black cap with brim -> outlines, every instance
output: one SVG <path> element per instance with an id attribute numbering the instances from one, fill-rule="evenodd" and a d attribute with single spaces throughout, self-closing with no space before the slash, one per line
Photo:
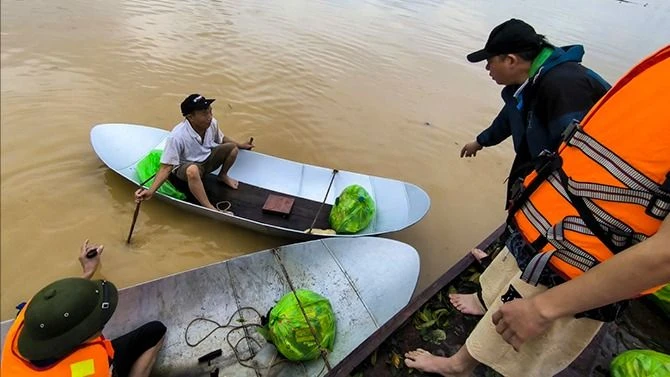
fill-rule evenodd
<path id="1" fill-rule="evenodd" d="M 199 110 L 204 110 L 210 107 L 210 105 L 216 100 L 214 99 L 203 99 L 205 100 L 199 102 L 192 107 L 193 112 L 194 111 Z"/>
<path id="2" fill-rule="evenodd" d="M 536 33 L 533 27 L 521 20 L 515 19 L 510 19 L 495 27 L 491 32 L 483 49 L 479 50 L 467 55 L 467 61 L 474 63 L 482 61 L 497 55 L 524 52 L 538 50 L 541 48 L 544 42 L 544 37 Z"/>
<path id="3" fill-rule="evenodd" d="M 116 288 L 112 283 L 100 280 L 94 281 L 78 278 L 70 278 L 60 280 L 49 285 L 36 294 L 27 306 L 24 319 L 24 324 L 18 336 L 18 352 L 25 358 L 32 361 L 54 359 L 59 359 L 68 355 L 78 346 L 90 338 L 104 327 L 115 311 L 118 301 L 118 293 Z"/>
<path id="4" fill-rule="evenodd" d="M 210 107 L 210 106 L 216 99 L 208 99 L 203 96 L 199 94 L 195 93 L 190 95 L 183 100 L 180 106 L 182 114 L 185 116 L 195 111 L 200 110 L 204 110 Z"/>
<path id="5" fill-rule="evenodd" d="M 481 50 L 471 53 L 467 55 L 467 60 L 472 63 L 480 62 L 489 58 L 493 56 L 495 56 L 495 54 L 489 52 L 484 49 L 481 49 Z"/>

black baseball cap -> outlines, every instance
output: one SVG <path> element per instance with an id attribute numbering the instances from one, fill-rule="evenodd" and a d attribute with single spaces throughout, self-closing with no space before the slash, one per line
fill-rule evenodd
<path id="1" fill-rule="evenodd" d="M 538 49 L 543 46 L 544 36 L 537 34 L 533 27 L 523 21 L 516 19 L 511 19 L 493 28 L 484 47 L 484 48 L 467 55 L 468 62 L 479 62 L 494 56 L 498 55 L 531 51 Z"/>
<path id="2" fill-rule="evenodd" d="M 191 94 L 182 101 L 181 105 L 181 109 L 182 115 L 186 116 L 194 111 L 207 109 L 216 99 L 208 99 L 203 96 L 199 94 Z"/>

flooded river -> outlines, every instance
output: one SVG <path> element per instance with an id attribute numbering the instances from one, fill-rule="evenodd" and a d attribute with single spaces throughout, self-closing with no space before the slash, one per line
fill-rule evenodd
<path id="1" fill-rule="evenodd" d="M 586 48 L 585 63 L 613 82 L 638 60 L 670 41 L 670 4 L 663 0 L 624 2 L 609 0 L 579 1 L 325 1 L 249 1 L 3 0 L 1 11 L 1 319 L 12 317 L 14 304 L 29 299 L 37 289 L 55 279 L 81 273 L 75 257 L 84 238 L 106 245 L 99 275 L 124 286 L 290 242 L 184 213 L 155 199 L 143 205 L 131 247 L 124 244 L 134 209 L 133 186 L 106 168 L 91 150 L 88 132 L 94 124 L 109 122 L 139 123 L 169 129 L 181 119 L 178 104 L 188 93 L 197 92 L 217 99 L 213 111 L 225 133 L 241 141 L 253 136 L 259 152 L 312 164 L 409 181 L 424 188 L 432 198 L 431 210 L 419 224 L 389 237 L 412 244 L 421 253 L 422 269 L 418 289 L 425 287 L 503 221 L 503 182 L 514 154 L 510 142 L 482 151 L 475 159 L 459 159 L 459 150 L 487 126 L 500 108 L 499 88 L 487 75 L 482 64 L 467 64 L 464 55 L 482 47 L 491 28 L 510 17 L 522 18 L 558 45 L 582 43 Z"/>

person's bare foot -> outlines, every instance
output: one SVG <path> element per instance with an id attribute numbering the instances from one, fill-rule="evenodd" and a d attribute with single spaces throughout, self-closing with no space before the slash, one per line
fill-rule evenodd
<path id="1" fill-rule="evenodd" d="M 471 294 L 449 294 L 449 298 L 452 305 L 463 314 L 478 315 L 480 316 L 485 314 L 486 310 L 480 301 L 476 293 Z"/>
<path id="2" fill-rule="evenodd" d="M 436 373 L 448 377 L 462 377 L 469 376 L 473 367 L 463 364 L 457 360 L 457 357 L 441 357 L 433 355 L 429 352 L 420 348 L 416 349 L 416 350 L 405 353 L 405 364 L 410 368 L 416 369 L 423 372 Z"/>
<path id="3" fill-rule="evenodd" d="M 463 314 L 478 315 L 480 316 L 485 314 L 486 309 L 476 294 L 450 294 L 449 298 L 452 305 Z M 475 248 L 471 250 L 471 254 L 475 257 L 477 261 L 480 261 L 489 255 L 480 249 Z"/>
<path id="4" fill-rule="evenodd" d="M 237 189 L 239 185 L 239 182 L 236 180 L 226 175 L 227 176 L 217 178 L 219 182 L 221 182 L 233 189 Z"/>

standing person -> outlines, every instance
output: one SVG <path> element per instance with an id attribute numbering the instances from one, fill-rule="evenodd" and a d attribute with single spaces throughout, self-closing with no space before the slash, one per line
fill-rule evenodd
<path id="1" fill-rule="evenodd" d="M 507 376 L 553 376 L 569 366 L 590 343 L 604 322 L 615 320 L 628 300 L 659 290 L 670 275 L 668 250 L 670 199 L 670 136 L 667 131 L 670 115 L 667 105 L 670 101 L 670 44 L 646 58 L 627 73 L 585 117 L 582 122 L 571 124 L 564 134 L 559 152 L 525 179 L 522 192 L 509 207 L 505 246 L 480 277 L 483 300 L 488 309 L 456 354 L 449 357 L 439 357 L 421 349 L 405 353 L 405 363 L 410 367 L 447 376 L 468 375 L 480 362 Z"/>
<path id="2" fill-rule="evenodd" d="M 609 89 L 610 85 L 596 73 L 580 64 L 585 50 L 581 45 L 553 47 L 543 35 L 537 34 L 533 27 L 518 19 L 511 19 L 493 28 L 484 48 L 466 56 L 469 62 L 487 61 L 486 69 L 493 80 L 504 87 L 501 94 L 505 104 L 490 126 L 462 148 L 460 157 L 473 157 L 483 148 L 496 145 L 511 136 L 516 154 L 508 178 L 506 207 L 517 193 L 526 175 L 544 161 L 542 157 L 557 150 L 561 141 L 561 135 L 573 120 L 581 120 L 591 108 Z M 484 315 L 485 307 L 480 295 L 451 294 L 449 299 L 463 314 Z"/>
<path id="3" fill-rule="evenodd" d="M 474 157 L 481 148 L 494 146 L 512 136 L 516 156 L 508 178 L 508 201 L 513 185 L 518 183 L 533 169 L 533 165 L 544 151 L 555 152 L 560 144 L 561 135 L 573 119 L 580 120 L 609 89 L 610 85 L 596 73 L 580 64 L 584 54 L 584 48 L 580 45 L 554 47 L 530 25 L 519 19 L 511 19 L 493 28 L 484 48 L 467 55 L 467 61 L 474 63 L 486 60 L 486 69 L 493 80 L 504 87 L 501 94 L 505 105 L 488 128 L 479 134 L 475 140 L 465 145 L 461 151 L 461 157 Z"/>
<path id="4" fill-rule="evenodd" d="M 199 94 L 191 94 L 183 100 L 180 107 L 184 120 L 175 126 L 168 137 L 161 159 L 161 166 L 152 185 L 149 189 L 140 188 L 135 193 L 135 198 L 137 202 L 150 199 L 153 195 L 168 178 L 172 173 L 178 179 L 187 183 L 190 191 L 202 206 L 214 210 L 218 210 L 208 199 L 202 181 L 203 176 L 221 167 L 217 180 L 233 189 L 238 189 L 238 181 L 227 175 L 229 170 L 235 162 L 239 149 L 251 150 L 254 146 L 251 142 L 245 143 L 239 143 L 224 134 L 220 129 L 217 121 L 214 117 L 211 105 L 216 99 L 208 99 Z"/>
<path id="5" fill-rule="evenodd" d="M 87 376 L 102 377 L 148 377 L 163 343 L 166 327 L 159 321 L 149 322 L 129 333 L 110 341 L 102 335 L 102 330 L 115 311 L 118 300 L 117 289 L 112 283 L 104 280 L 91 280 L 100 263 L 103 246 L 89 245 L 86 239 L 80 250 L 79 261 L 83 270 L 82 278 L 65 278 L 52 283 L 40 290 L 18 314 L 8 332 L 3 349 L 0 370 L 2 376 L 58 376 L 83 377 Z"/>

